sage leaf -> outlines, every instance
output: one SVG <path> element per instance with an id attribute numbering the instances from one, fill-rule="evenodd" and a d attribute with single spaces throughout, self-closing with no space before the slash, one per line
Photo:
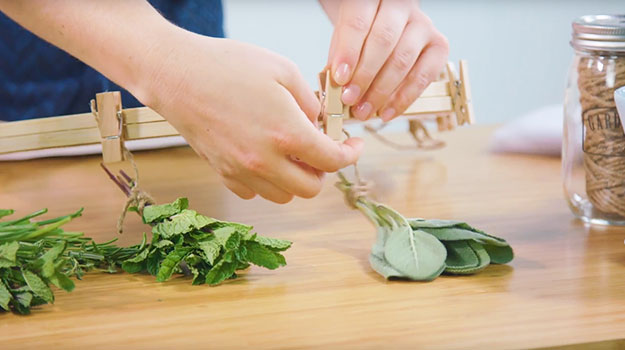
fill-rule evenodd
<path id="1" fill-rule="evenodd" d="M 488 254 L 482 245 L 473 241 L 469 240 L 464 242 L 470 252 L 463 250 L 462 252 L 456 251 L 456 253 L 461 254 L 465 254 L 465 256 L 470 256 L 471 253 L 473 259 L 474 258 L 477 259 L 477 263 L 473 266 L 449 266 L 445 269 L 445 273 L 451 274 L 462 275 L 474 274 L 482 270 L 487 267 L 490 263 L 490 258 Z M 444 242 L 448 249 L 448 253 L 452 248 L 447 244 L 458 245 L 459 241 L 453 241 L 449 242 Z"/>
<path id="2" fill-rule="evenodd" d="M 479 243 L 497 246 L 508 246 L 508 244 L 505 240 L 488 235 L 480 231 L 467 229 L 456 227 L 450 227 L 446 228 L 418 228 L 433 235 L 442 241 L 459 240 L 472 240 Z"/>
<path id="3" fill-rule="evenodd" d="M 384 246 L 384 258 L 393 268 L 402 273 L 405 278 L 428 281 L 438 277 L 444 269 L 445 265 L 446 251 L 444 246 L 435 237 L 419 230 L 413 231 L 406 219 L 394 210 L 382 205 L 378 205 L 376 211 L 380 217 L 391 223 L 389 233 Z"/>
<path id="4" fill-rule="evenodd" d="M 372 253 L 369 256 L 369 262 L 374 271 L 381 275 L 387 279 L 394 277 L 403 277 L 404 275 L 400 272 L 393 268 L 384 258 Z"/>
<path id="5" fill-rule="evenodd" d="M 513 249 L 509 245 L 505 246 L 485 245 L 484 247 L 490 257 L 491 262 L 495 264 L 504 264 L 508 263 L 513 260 L 514 256 Z"/>

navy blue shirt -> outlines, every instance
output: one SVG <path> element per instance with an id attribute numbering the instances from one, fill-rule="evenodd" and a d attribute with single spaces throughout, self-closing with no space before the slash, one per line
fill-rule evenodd
<path id="1" fill-rule="evenodd" d="M 137 107 L 141 104 L 130 94 L 90 67 L 61 50 L 39 38 L 23 28 L 0 12 L 0 120 L 11 121 L 69 114 L 89 112 L 89 101 L 99 92 L 121 90 L 123 107 Z M 223 37 L 223 13 L 221 0 L 150 0 L 151 4 L 169 21 L 188 30 L 208 36 Z"/>

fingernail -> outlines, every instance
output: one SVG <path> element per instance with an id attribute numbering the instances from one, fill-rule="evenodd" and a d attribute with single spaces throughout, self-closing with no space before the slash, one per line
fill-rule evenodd
<path id="1" fill-rule="evenodd" d="M 372 105 L 368 102 L 358 104 L 354 110 L 354 113 L 356 117 L 356 118 L 362 121 L 366 120 L 369 116 L 371 112 L 372 108 Z"/>
<path id="2" fill-rule="evenodd" d="M 381 115 L 382 120 L 386 122 L 392 119 L 395 115 L 395 109 L 393 108 L 386 108 Z"/>
<path id="3" fill-rule="evenodd" d="M 349 73 L 350 75 L 349 65 L 345 63 L 341 63 L 337 68 L 334 74 L 334 79 L 337 84 L 342 85 L 346 84 L 349 80 Z"/>
<path id="4" fill-rule="evenodd" d="M 344 90 L 342 96 L 342 100 L 344 104 L 348 105 L 352 105 L 356 103 L 358 98 L 360 94 L 360 90 L 359 86 L 352 84 L 351 84 L 346 88 Z"/>

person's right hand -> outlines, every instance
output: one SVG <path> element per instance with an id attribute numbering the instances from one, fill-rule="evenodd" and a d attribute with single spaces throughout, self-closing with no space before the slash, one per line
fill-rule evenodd
<path id="1" fill-rule="evenodd" d="M 333 141 L 315 126 L 321 105 L 292 62 L 270 51 L 232 40 L 209 38 L 181 30 L 154 47 L 143 60 L 152 66 L 146 83 L 132 91 L 139 100 L 165 117 L 184 137 L 198 154 L 207 160 L 222 178 L 225 185 L 240 197 L 250 199 L 257 195 L 278 203 L 288 203 L 294 196 L 311 198 L 321 190 L 323 172 L 334 172 L 357 161 L 363 146 L 361 139 L 352 138 L 340 143 Z"/>

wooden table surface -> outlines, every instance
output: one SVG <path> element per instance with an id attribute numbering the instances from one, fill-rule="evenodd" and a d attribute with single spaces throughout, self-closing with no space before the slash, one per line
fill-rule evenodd
<path id="1" fill-rule="evenodd" d="M 370 268 L 367 257 L 374 239 L 374 229 L 359 212 L 349 209 L 334 186 L 335 175 L 328 176 L 323 192 L 313 200 L 297 200 L 281 206 L 258 199 L 244 202 L 222 187 L 214 172 L 187 147 L 136 153 L 142 184 L 160 203 L 187 195 L 193 208 L 213 217 L 253 224 L 261 234 L 295 241 L 286 254 L 288 266 L 271 272 L 254 266 L 238 278 L 217 287 L 191 286 L 189 278 L 179 277 L 162 284 L 149 275 L 91 273 L 78 283 L 73 293 L 57 292 L 56 304 L 37 307 L 29 317 L 0 313 L 0 349 L 53 348 L 134 348 L 261 348 L 456 349 L 582 348 L 625 349 L 625 228 L 588 227 L 573 218 L 562 195 L 559 159 L 535 156 L 489 154 L 487 146 L 492 127 L 470 127 L 447 134 L 448 148 L 428 153 L 393 150 L 370 138 L 360 166 L 363 176 L 376 182 L 378 198 L 409 217 L 461 219 L 511 242 L 517 256 L 510 265 L 491 266 L 478 275 L 466 277 L 443 276 L 429 283 L 384 280 Z M 82 231 L 102 242 L 116 236 L 115 223 L 125 198 L 98 168 L 99 157 L 70 158 L 0 163 L 0 207 L 12 207 L 22 214 L 44 207 L 50 208 L 50 217 L 68 213 L 84 205 L 84 216 L 71 223 L 67 228 Z M 123 245 L 138 242 L 146 228 L 134 214 L 130 216 L 120 241 Z"/>

